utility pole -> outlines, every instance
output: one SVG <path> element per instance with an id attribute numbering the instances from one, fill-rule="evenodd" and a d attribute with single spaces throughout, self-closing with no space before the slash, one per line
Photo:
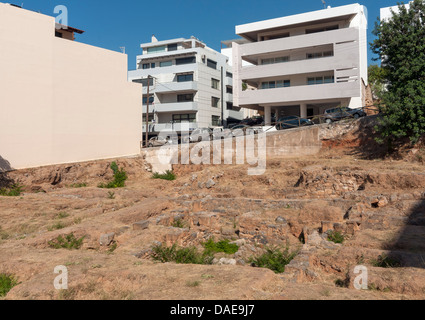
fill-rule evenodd
<path id="1" fill-rule="evenodd" d="M 145 145 L 146 149 L 148 147 L 149 133 L 149 102 L 150 98 L 149 94 L 150 88 L 150 81 L 151 77 L 152 76 L 148 75 L 147 80 L 147 93 L 146 110 L 146 136 L 145 141 L 146 139 Z"/>
<path id="2" fill-rule="evenodd" d="M 221 67 L 221 125 L 224 129 L 224 82 L 223 67 Z"/>

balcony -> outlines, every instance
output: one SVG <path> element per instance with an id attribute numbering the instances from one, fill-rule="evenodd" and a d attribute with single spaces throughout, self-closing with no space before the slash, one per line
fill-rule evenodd
<path id="1" fill-rule="evenodd" d="M 189 92 L 198 91 L 198 83 L 193 81 L 190 81 L 186 82 L 177 82 L 161 83 L 157 83 L 153 86 L 150 87 L 150 93 L 162 93 L 164 94 L 176 92 Z M 143 87 L 143 94 L 147 94 L 147 87 Z"/>
<path id="2" fill-rule="evenodd" d="M 239 100 L 239 106 L 258 104 L 264 105 L 265 104 L 294 103 L 307 101 L 322 100 L 347 98 L 356 97 L 360 97 L 361 95 L 359 82 L 357 81 L 339 83 L 335 83 L 315 85 L 308 85 L 262 90 L 247 90 L 240 93 Z"/>
<path id="3" fill-rule="evenodd" d="M 156 123 L 153 123 L 149 124 L 149 132 L 153 132 L 158 133 L 162 131 L 173 131 L 180 132 L 182 129 L 182 124 L 180 123 L 160 123 L 154 124 Z M 198 124 L 195 122 L 193 123 L 189 123 L 189 131 L 191 131 L 197 128 L 198 128 Z M 146 132 L 146 126 L 144 123 L 142 126 L 142 133 Z M 187 125 L 186 123 L 183 129 L 187 130 Z"/>
<path id="4" fill-rule="evenodd" d="M 198 111 L 198 103 L 196 102 L 177 102 L 173 103 L 153 104 L 149 106 L 149 111 L 150 113 L 154 111 L 157 113 L 176 112 L 189 112 Z M 142 109 L 142 113 L 146 113 L 146 105 L 144 105 Z"/>

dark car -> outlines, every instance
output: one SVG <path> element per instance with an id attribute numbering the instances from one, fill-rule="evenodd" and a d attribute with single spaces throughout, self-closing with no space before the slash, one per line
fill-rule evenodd
<path id="1" fill-rule="evenodd" d="M 279 118 L 276 127 L 277 130 L 281 130 L 299 127 L 313 125 L 314 123 L 309 119 L 301 118 L 297 116 L 286 116 L 288 117 Z"/>
<path id="2" fill-rule="evenodd" d="M 361 109 L 363 108 L 353 109 L 338 107 L 339 108 L 334 108 L 325 110 L 324 116 L 325 120 L 326 123 L 330 123 L 344 119 L 348 118 L 352 118 L 357 119 L 366 116 L 366 113 Z"/>

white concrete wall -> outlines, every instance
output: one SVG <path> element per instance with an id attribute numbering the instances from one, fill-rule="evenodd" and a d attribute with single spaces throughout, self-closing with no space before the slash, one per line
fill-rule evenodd
<path id="1" fill-rule="evenodd" d="M 140 85 L 127 83 L 127 55 L 55 37 L 55 18 L 0 3 L 0 113 L 1 117 L 0 134 L 0 156 L 10 163 L 10 167 L 15 169 L 116 157 L 139 154 L 141 137 L 141 106 Z"/>

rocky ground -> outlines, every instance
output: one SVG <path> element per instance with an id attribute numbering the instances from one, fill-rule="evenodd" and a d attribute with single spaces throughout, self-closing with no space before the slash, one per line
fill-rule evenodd
<path id="1" fill-rule="evenodd" d="M 421 299 L 425 298 L 425 169 L 422 159 L 423 149 L 416 149 L 403 159 L 383 159 L 364 155 L 349 130 L 343 137 L 324 136 L 324 148 L 318 156 L 286 160 L 268 159 L 266 173 L 262 176 L 247 176 L 247 166 L 226 165 L 216 166 L 173 166 L 177 179 L 173 181 L 155 180 L 141 157 L 117 159 L 117 164 L 129 174 L 125 187 L 111 190 L 98 188 L 98 184 L 112 179 L 111 160 L 55 166 L 11 172 L 7 177 L 24 185 L 24 193 L 17 197 L 0 197 L 0 273 L 14 274 L 19 282 L 4 299 Z M 199 247 L 210 238 L 217 240 L 227 239 L 238 245 L 240 250 L 233 254 L 217 254 L 213 265 L 189 265 L 156 262 L 151 259 L 152 247 L 160 243 L 165 246 Z M 260 255 L 268 248 L 287 245 L 298 253 L 282 274 L 250 265 L 250 258 Z M 73 233 L 77 239 L 83 238 L 83 246 L 79 250 L 54 249 L 48 244 L 59 236 Z M 69 290 L 54 289 L 54 268 L 61 264 L 68 268 Z M 364 265 L 368 272 L 368 290 L 354 289 L 354 267 Z M 329 241 L 328 235 L 335 231 L 346 237 L 342 245 Z"/>

